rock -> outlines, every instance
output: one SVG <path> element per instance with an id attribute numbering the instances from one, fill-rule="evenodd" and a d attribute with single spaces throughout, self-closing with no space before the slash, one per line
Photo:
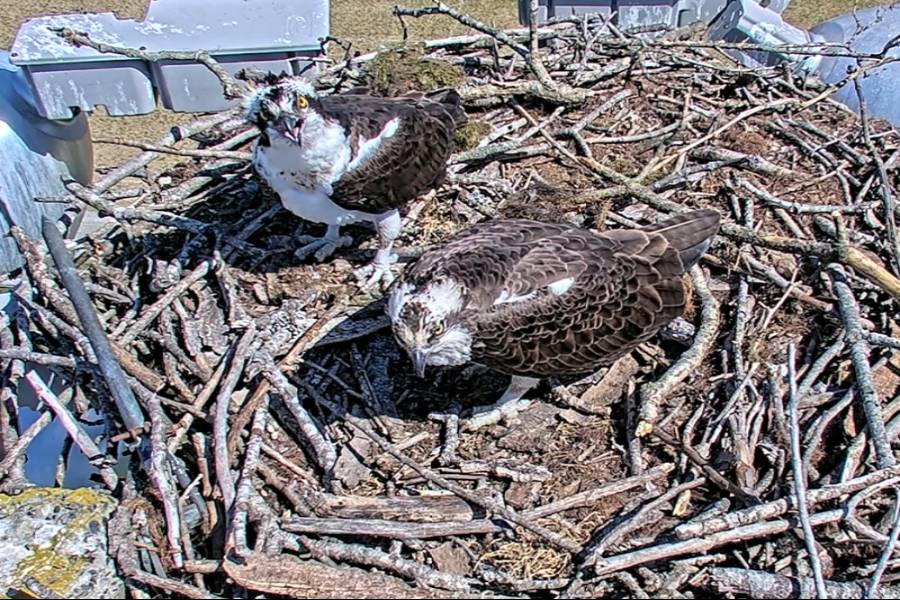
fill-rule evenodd
<path id="1" fill-rule="evenodd" d="M 107 553 L 107 521 L 118 504 L 114 499 L 100 491 L 89 489 L 30 488 L 15 496 L 0 495 L 0 596 L 5 597 L 125 598 L 125 586 Z"/>
<path id="2" fill-rule="evenodd" d="M 447 573 L 464 576 L 469 576 L 472 571 L 471 562 L 467 553 L 453 542 L 446 542 L 436 547 L 427 549 L 438 570 Z"/>

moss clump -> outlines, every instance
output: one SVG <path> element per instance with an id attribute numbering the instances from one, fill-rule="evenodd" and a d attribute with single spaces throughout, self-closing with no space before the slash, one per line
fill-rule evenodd
<path id="1" fill-rule="evenodd" d="M 484 121 L 478 120 L 470 120 L 457 130 L 455 136 L 455 142 L 459 151 L 465 151 L 475 148 L 481 140 L 491 132 L 492 128 L 490 124 Z"/>
<path id="2" fill-rule="evenodd" d="M 415 91 L 428 93 L 440 89 L 457 87 L 463 80 L 464 74 L 461 68 L 440 60 L 425 57 L 422 46 L 402 46 L 380 51 L 377 56 L 369 62 L 366 68 L 366 82 L 369 89 L 377 95 L 396 96 Z"/>

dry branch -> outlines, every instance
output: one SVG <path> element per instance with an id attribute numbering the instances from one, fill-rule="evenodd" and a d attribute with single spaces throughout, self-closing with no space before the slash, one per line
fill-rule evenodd
<path id="1" fill-rule="evenodd" d="M 88 207 L 107 217 L 99 229 L 69 245 L 89 302 L 142 407 L 151 413 L 149 477 L 119 480 L 120 516 L 111 527 L 111 549 L 135 596 L 163 594 L 189 596 L 389 594 L 405 597 L 589 595 L 698 595 L 704 587 L 744 594 L 814 592 L 813 580 L 774 574 L 808 572 L 797 530 L 804 525 L 809 557 L 822 556 L 820 588 L 833 597 L 860 597 L 867 585 L 893 592 L 890 496 L 884 493 L 900 476 L 891 454 L 900 428 L 895 372 L 900 284 L 891 219 L 897 220 L 898 132 L 830 100 L 829 93 L 889 60 L 832 44 L 792 46 L 799 57 L 821 52 L 858 59 L 864 66 L 832 86 L 798 79 L 778 68 L 750 69 L 728 61 L 722 50 L 763 50 L 750 44 L 702 41 L 694 27 L 654 37 L 621 30 L 605 16 L 565 17 L 539 27 L 501 31 L 436 1 L 422 8 L 397 8 L 402 23 L 441 14 L 478 33 L 430 41 L 401 55 L 448 62 L 466 71 L 459 87 L 470 120 L 488 132 L 454 157 L 436 202 L 418 204 L 406 220 L 399 254 L 410 261 L 447 236 L 485 218 L 524 217 L 595 228 L 634 227 L 696 208 L 715 208 L 722 216 L 721 232 L 695 272 L 695 339 L 660 336 L 606 376 L 544 385 L 519 424 L 459 432 L 456 413 L 494 394 L 494 378 L 480 370 L 445 370 L 434 380 L 418 381 L 391 336 L 380 298 L 356 293 L 348 271 L 370 251 L 345 250 L 320 265 L 293 260 L 294 235 L 318 230 L 288 214 L 246 164 L 255 132 L 233 111 L 198 119 L 155 141 L 101 139 L 146 150 L 86 188 L 69 182 L 72 207 Z M 14 229 L 28 272 L 11 284 L 18 309 L 0 332 L 1 483 L 14 490 L 29 444 L 54 417 L 48 410 L 25 432 L 16 432 L 16 388 L 33 362 L 74 380 L 73 418 L 111 401 L 98 377 L 96 352 L 40 247 Z M 320 93 L 368 86 L 379 54 L 352 55 L 347 46 L 339 63 L 319 69 Z M 161 178 L 151 161 L 164 153 L 188 158 Z M 786 391 L 784 367 L 789 339 L 797 344 Z M 346 229 L 365 244 L 372 236 L 361 228 Z M 629 401 L 639 413 L 637 428 L 629 423 Z M 140 61 L 160 57 L 135 50 Z"/>

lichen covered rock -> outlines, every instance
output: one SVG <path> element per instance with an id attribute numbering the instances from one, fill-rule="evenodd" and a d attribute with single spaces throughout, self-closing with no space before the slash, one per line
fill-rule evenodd
<path id="1" fill-rule="evenodd" d="M 116 507 L 116 501 L 106 494 L 90 489 L 31 488 L 16 496 L 0 495 L 0 597 L 124 598 L 124 585 L 107 553 L 107 520 Z"/>

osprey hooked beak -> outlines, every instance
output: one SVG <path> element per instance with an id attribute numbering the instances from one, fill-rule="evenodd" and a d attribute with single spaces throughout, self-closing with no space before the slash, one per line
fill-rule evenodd
<path id="1" fill-rule="evenodd" d="M 427 354 L 421 350 L 411 350 L 410 353 L 416 375 L 420 378 L 424 378 L 425 372 L 425 368 L 427 364 Z"/>
<path id="2" fill-rule="evenodd" d="M 296 119 L 292 117 L 286 117 L 283 122 L 284 126 L 284 136 L 298 145 L 301 145 L 301 131 L 303 124 L 303 120 L 298 118 Z"/>

